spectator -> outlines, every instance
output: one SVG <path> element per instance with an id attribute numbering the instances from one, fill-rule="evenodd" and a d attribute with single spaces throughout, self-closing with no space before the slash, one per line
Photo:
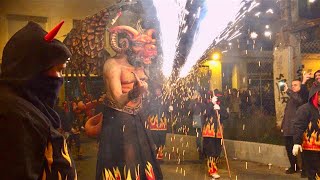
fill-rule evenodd
<path id="1" fill-rule="evenodd" d="M 202 119 L 204 108 L 204 104 L 201 102 L 200 95 L 196 95 L 194 99 L 190 102 L 189 106 L 190 114 L 192 118 L 192 125 L 196 132 L 196 139 L 197 149 L 199 153 L 200 157 L 202 157 L 202 129 L 201 131 L 202 125 Z"/>
<path id="2" fill-rule="evenodd" d="M 309 73 L 305 73 L 303 74 L 303 78 L 302 83 L 301 90 L 303 94 L 303 98 L 305 103 L 308 102 L 309 91 L 307 86 L 308 82 L 313 81 L 312 78 L 311 72 Z M 314 74 L 314 82 L 319 83 L 320 83 L 320 70 L 317 70 Z"/>
<path id="3" fill-rule="evenodd" d="M 231 137 L 230 138 L 234 139 L 236 138 L 237 128 L 238 127 L 241 115 L 240 112 L 240 102 L 239 91 L 236 89 L 232 89 L 230 99 L 230 108 L 229 106 L 230 119 L 228 123 L 226 124 L 228 125 L 227 127 L 230 132 Z"/>
<path id="4" fill-rule="evenodd" d="M 296 115 L 296 112 L 299 106 L 303 105 L 303 100 L 301 92 L 301 81 L 297 80 L 293 80 L 291 84 L 291 89 L 288 88 L 287 84 L 284 84 L 284 92 L 288 93 L 289 98 L 284 111 L 284 117 L 282 122 L 281 129 L 282 129 L 288 158 L 290 163 L 290 167 L 286 170 L 286 174 L 292 174 L 299 171 L 300 169 L 298 165 L 297 164 L 297 158 L 292 154 L 293 142 L 293 137 L 294 133 L 293 128 L 293 121 Z M 304 172 L 302 172 L 302 176 L 304 176 Z"/>

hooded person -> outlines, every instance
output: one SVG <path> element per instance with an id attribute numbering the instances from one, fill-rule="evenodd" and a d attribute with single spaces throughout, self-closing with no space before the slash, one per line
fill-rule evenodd
<path id="1" fill-rule="evenodd" d="M 309 179 L 320 179 L 320 87 L 319 83 L 315 82 L 310 90 L 308 103 L 305 104 L 299 107 L 297 111 L 295 120 L 294 121 L 294 145 L 292 151 L 293 155 L 297 155 L 298 153 L 303 151 L 303 158 L 306 172 Z"/>
<path id="2" fill-rule="evenodd" d="M 320 83 L 320 70 L 318 70 L 314 73 L 314 77 L 315 83 Z"/>
<path id="3" fill-rule="evenodd" d="M 147 116 L 148 125 L 147 127 L 150 131 L 152 139 L 154 142 L 156 146 L 156 159 L 159 160 L 163 160 L 164 153 L 163 152 L 165 145 L 166 140 L 167 124 L 167 117 L 169 117 L 169 114 L 165 107 L 165 106 L 162 105 L 162 92 L 161 85 L 159 84 L 155 84 L 154 87 L 154 98 L 151 98 L 147 109 Z"/>
<path id="4" fill-rule="evenodd" d="M 308 87 L 309 82 L 312 81 L 310 82 L 320 83 L 320 70 L 318 70 L 314 72 L 313 77 L 315 78 L 312 78 L 312 74 L 310 73 L 304 73 L 303 76 L 301 86 L 300 94 L 301 94 L 303 99 L 305 103 L 308 102 L 309 91 L 307 85 Z"/>
<path id="5" fill-rule="evenodd" d="M 221 101 L 223 96 L 222 92 L 218 91 L 219 90 L 214 90 L 213 97 L 211 98 L 211 102 L 207 103 L 204 116 L 205 120 L 204 124 L 202 128 L 203 144 L 203 152 L 207 158 L 208 175 L 215 179 L 221 178 L 218 172 L 217 162 L 220 156 L 222 149 L 222 143 L 221 143 L 223 135 L 223 122 L 230 116 L 226 110 L 224 103 Z"/>
<path id="6" fill-rule="evenodd" d="M 58 131 L 61 126 L 61 121 L 58 115 L 53 108 L 58 96 L 59 90 L 63 82 L 61 71 L 65 68 L 66 62 L 71 55 L 70 52 L 64 44 L 54 38 L 63 23 L 58 24 L 53 30 L 48 33 L 41 28 L 37 23 L 30 22 L 13 35 L 6 44 L 3 51 L 3 58 L 1 67 L 0 86 L 0 121 L 4 123 L 0 127 L 0 165 L 1 179 L 77 179 L 74 163 L 69 155 L 65 138 Z"/>

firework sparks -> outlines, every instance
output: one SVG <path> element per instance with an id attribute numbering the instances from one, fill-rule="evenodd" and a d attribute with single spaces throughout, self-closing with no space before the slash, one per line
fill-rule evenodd
<path id="1" fill-rule="evenodd" d="M 212 44 L 214 40 L 223 30 L 227 26 L 229 22 L 235 18 L 235 16 L 239 9 L 240 0 L 224 1 L 218 1 L 206 0 L 207 5 L 206 7 L 207 9 L 206 16 L 201 20 L 198 32 L 194 39 L 193 45 L 187 58 L 185 63 L 180 72 L 180 77 L 186 77 L 196 63 L 201 57 L 207 48 Z M 198 13 L 202 10 L 198 9 Z M 229 11 L 225 11 L 226 8 Z"/>
<path id="2" fill-rule="evenodd" d="M 153 0 L 157 13 L 158 18 L 160 23 L 161 35 L 162 46 L 163 54 L 163 64 L 162 71 L 165 76 L 169 77 L 171 73 L 173 68 L 173 64 L 176 53 L 177 45 L 179 41 L 179 37 L 178 36 L 179 32 L 179 28 L 183 23 L 184 16 L 188 13 L 185 9 L 186 4 L 186 0 L 173 1 L 171 0 Z"/>

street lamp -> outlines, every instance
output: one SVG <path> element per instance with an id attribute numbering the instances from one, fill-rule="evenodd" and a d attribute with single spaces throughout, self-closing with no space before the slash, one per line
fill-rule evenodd
<path id="1" fill-rule="evenodd" d="M 220 53 L 216 52 L 212 55 L 212 59 L 215 60 L 219 60 L 221 56 Z"/>

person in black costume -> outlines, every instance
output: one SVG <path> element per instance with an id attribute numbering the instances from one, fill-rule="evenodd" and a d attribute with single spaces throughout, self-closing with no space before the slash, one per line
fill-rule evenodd
<path id="1" fill-rule="evenodd" d="M 148 125 L 147 127 L 150 131 L 153 140 L 156 146 L 157 152 L 156 159 L 161 160 L 162 160 L 164 155 L 163 151 L 165 146 L 167 129 L 167 120 L 168 114 L 164 105 L 162 105 L 162 92 L 161 87 L 159 84 L 155 89 L 155 97 L 151 99 L 147 110 L 149 110 L 148 113 Z"/>
<path id="2" fill-rule="evenodd" d="M 207 158 L 207 162 L 208 174 L 211 177 L 216 179 L 221 177 L 218 173 L 217 162 L 217 161 L 220 156 L 222 148 L 222 144 L 221 139 L 222 141 L 223 126 L 223 121 L 227 119 L 229 116 L 228 112 L 226 110 L 224 102 L 221 101 L 223 94 L 217 90 L 215 90 L 211 102 L 208 102 L 206 106 L 206 112 L 204 116 L 205 118 L 205 122 L 202 129 L 203 143 L 203 152 Z M 218 116 L 220 116 L 219 118 L 220 124 L 222 126 L 221 128 L 219 127 Z"/>
<path id="3" fill-rule="evenodd" d="M 69 155 L 66 141 L 64 137 L 58 130 L 61 126 L 60 118 L 53 108 L 60 88 L 63 83 L 62 73 L 61 72 L 66 66 L 66 62 L 71 55 L 70 52 L 64 44 L 54 38 L 63 23 L 61 23 L 48 33 L 41 28 L 41 26 L 33 22 L 29 22 L 26 26 L 21 29 L 10 38 L 3 51 L 3 59 L 1 68 L 0 85 L 0 120 L 2 124 L 0 127 L 0 173 L 1 171 L 0 179 L 60 179 L 78 179 L 73 161 Z"/>
<path id="4" fill-rule="evenodd" d="M 315 82 L 313 86 L 311 87 L 309 95 L 309 102 L 299 107 L 297 111 L 296 116 L 294 120 L 294 135 L 293 142 L 294 140 L 294 145 L 292 149 L 292 154 L 296 156 L 299 152 L 303 152 L 303 158 L 305 169 L 309 180 L 315 180 L 320 179 L 320 119 L 320 87 L 319 83 Z"/>
<path id="5" fill-rule="evenodd" d="M 293 140 L 294 129 L 293 128 L 293 121 L 296 116 L 296 112 L 299 106 L 303 105 L 305 103 L 303 99 L 303 95 L 304 93 L 301 89 L 301 81 L 299 80 L 293 80 L 291 84 L 291 89 L 289 89 L 287 84 L 284 85 L 284 91 L 289 97 L 289 99 L 286 105 L 284 112 L 283 120 L 281 126 L 281 127 L 283 134 L 288 158 L 290 163 L 290 167 L 285 171 L 286 174 L 290 174 L 294 173 L 299 172 L 300 168 L 297 163 L 297 158 L 292 154 Z"/>

